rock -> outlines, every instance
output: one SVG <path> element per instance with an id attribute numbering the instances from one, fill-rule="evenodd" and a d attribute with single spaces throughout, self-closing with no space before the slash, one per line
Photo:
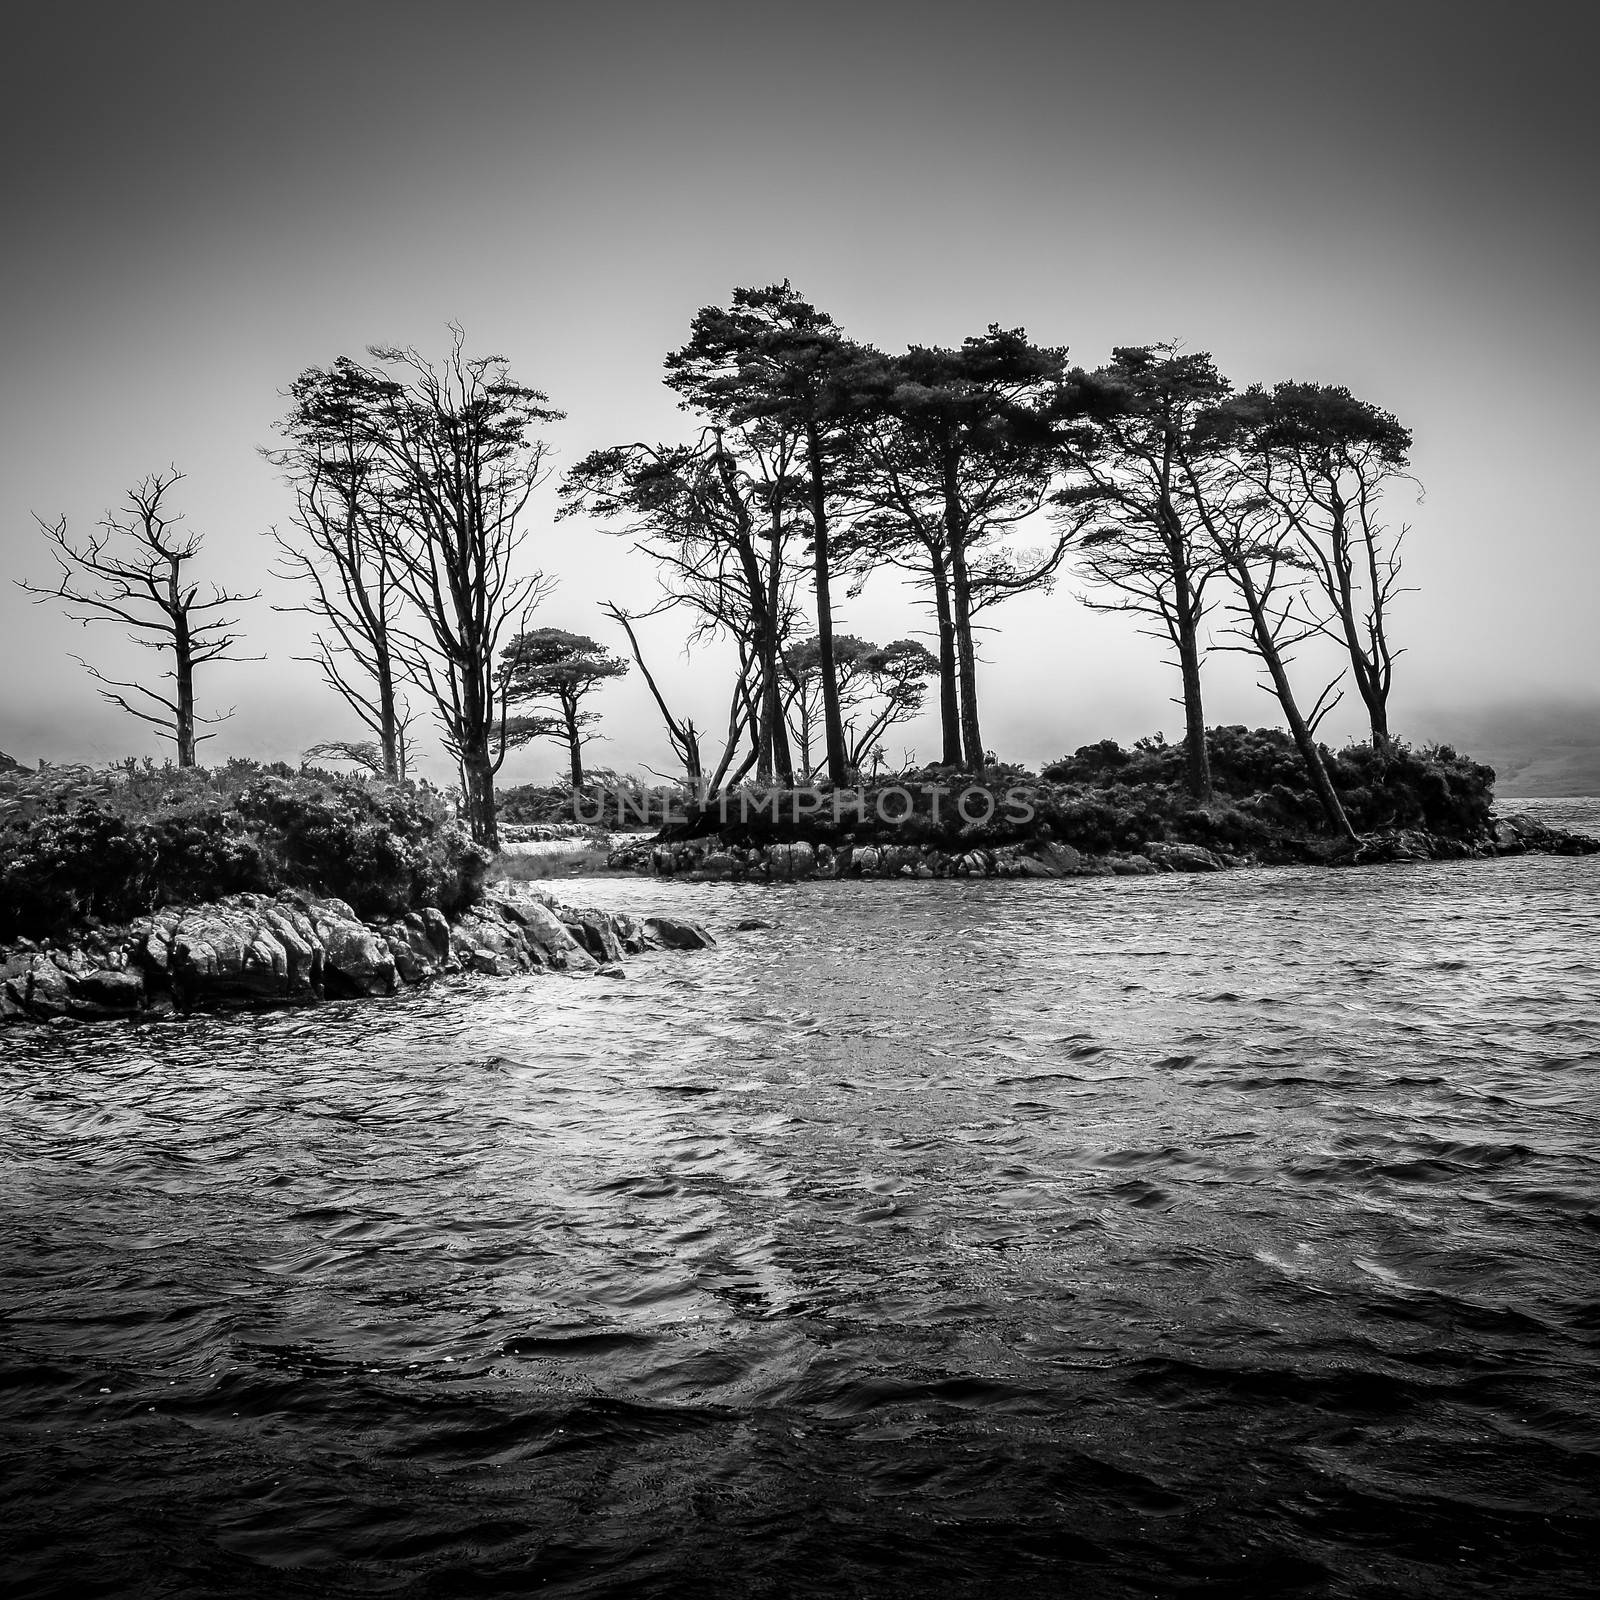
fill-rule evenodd
<path id="1" fill-rule="evenodd" d="M 875 847 L 868 846 L 853 849 L 849 855 L 849 868 L 862 876 L 872 876 L 877 874 L 880 864 L 880 851 Z"/>
<path id="2" fill-rule="evenodd" d="M 131 925 L 129 932 L 129 947 L 134 957 L 146 967 L 164 975 L 169 973 L 172 937 L 184 915 L 178 910 L 164 909 Z"/>
<path id="3" fill-rule="evenodd" d="M 138 1012 L 145 1002 L 145 983 L 142 973 L 125 967 L 121 969 L 101 968 L 68 977 L 68 986 L 74 1003 L 73 1010 L 81 1014 L 83 1005 L 95 1008 L 99 1012 L 115 1015 Z"/>
<path id="4" fill-rule="evenodd" d="M 1528 819 L 1515 816 L 1495 817 L 1492 824 L 1491 834 L 1493 847 L 1498 854 L 1507 855 L 1524 853 L 1527 848 L 1520 824 Z"/>
<path id="5" fill-rule="evenodd" d="M 1083 857 L 1075 847 L 1058 841 L 1047 841 L 1036 847 L 1035 855 L 1055 868 L 1059 875 L 1065 876 L 1079 871 L 1083 865 Z"/>
<path id="6" fill-rule="evenodd" d="M 27 1016 L 46 1019 L 65 1016 L 71 1007 L 71 996 L 66 973 L 44 954 L 26 954 L 7 963 L 5 988 L 15 1008 Z"/>
<path id="7" fill-rule="evenodd" d="M 613 963 L 609 963 L 597 967 L 594 975 L 611 979 L 626 979 L 626 973 L 621 966 Z"/>
<path id="8" fill-rule="evenodd" d="M 529 969 L 535 959 L 520 921 L 511 916 L 509 908 L 499 903 L 469 909 L 453 931 L 452 948 L 463 968 L 498 977 Z M 549 914 L 542 906 L 539 911 Z"/>
<path id="9" fill-rule="evenodd" d="M 1028 855 L 1017 857 L 1014 864 L 1016 875 L 1023 877 L 1053 879 L 1061 877 L 1060 870 L 1051 863 Z"/>
<path id="10" fill-rule="evenodd" d="M 404 919 L 383 926 L 382 932 L 391 952 L 399 976 L 405 983 L 414 984 L 428 980 L 444 969 L 448 955 L 448 924 L 445 929 L 446 955 L 442 956 L 422 915 L 410 912 Z"/>
<path id="11" fill-rule="evenodd" d="M 419 918 L 428 937 L 441 959 L 448 957 L 450 948 L 450 926 L 442 911 L 432 906 L 426 906 L 419 912 L 412 914 Z M 405 920 L 410 921 L 410 916 Z"/>
<path id="12" fill-rule="evenodd" d="M 311 922 L 324 951 L 323 980 L 326 988 L 364 996 L 393 993 L 398 985 L 395 958 L 381 935 L 361 922 L 345 902 L 333 899 L 311 901 L 308 910 Z"/>
<path id="13" fill-rule="evenodd" d="M 734 925 L 734 932 L 747 932 L 769 930 L 774 926 L 770 921 L 757 917 L 743 918 Z"/>
<path id="14" fill-rule="evenodd" d="M 1154 863 L 1145 856 L 1117 854 L 1105 858 L 1105 864 L 1114 875 L 1123 876 L 1132 876 L 1155 875 L 1158 870 Z"/>
<path id="15" fill-rule="evenodd" d="M 555 970 L 586 970 L 594 965 L 594 960 L 554 910 L 543 899 L 520 899 L 496 903 L 502 915 L 518 924 L 530 958 Z M 463 924 L 475 914 L 469 913 Z"/>
<path id="16" fill-rule="evenodd" d="M 1200 846 L 1188 843 L 1153 841 L 1143 847 L 1143 854 L 1160 869 L 1178 872 L 1211 872 L 1224 870 L 1224 864 L 1214 853 Z"/>
<path id="17" fill-rule="evenodd" d="M 644 926 L 647 936 L 664 949 L 689 950 L 715 947 L 716 941 L 707 929 L 694 922 L 667 916 L 656 916 L 646 919 Z"/>
<path id="18" fill-rule="evenodd" d="M 1354 864 L 1373 864 L 1426 861 L 1434 859 L 1435 853 L 1431 837 L 1420 829 L 1402 829 L 1385 831 L 1361 838 L 1348 858 Z"/>
<path id="19" fill-rule="evenodd" d="M 166 973 L 185 1004 L 288 1000 L 312 997 L 323 972 L 323 945 L 320 937 L 301 939 L 289 918 L 290 942 L 285 944 L 267 911 L 279 909 L 259 895 L 240 895 L 180 915 L 165 941 L 164 961 L 159 950 L 161 930 L 152 927 L 143 947 L 159 973 Z"/>
<path id="20" fill-rule="evenodd" d="M 603 963 L 613 964 L 620 960 L 623 950 L 620 934 L 613 918 L 607 913 L 589 908 L 560 908 L 557 912 L 559 919 L 572 937 L 596 960 Z"/>

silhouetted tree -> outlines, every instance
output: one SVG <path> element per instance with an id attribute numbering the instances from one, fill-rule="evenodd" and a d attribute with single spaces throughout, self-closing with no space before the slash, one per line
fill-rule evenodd
<path id="1" fill-rule="evenodd" d="M 570 778 L 575 791 L 583 784 L 582 745 L 595 736 L 585 731 L 598 721 L 598 713 L 583 709 L 583 702 L 607 681 L 626 675 L 630 665 L 591 638 L 551 627 L 525 631 L 511 640 L 502 654 L 502 669 L 507 679 L 503 695 L 508 709 L 507 743 L 517 746 L 536 738 L 554 738 L 568 749 Z"/>
<path id="2" fill-rule="evenodd" d="M 1069 481 L 1053 498 L 1059 513 L 1082 525 L 1081 564 L 1092 584 L 1116 598 L 1084 597 L 1095 608 L 1130 612 L 1153 620 L 1174 649 L 1181 677 L 1187 784 L 1194 797 L 1205 802 L 1213 796 L 1201 688 L 1201 627 L 1206 609 L 1205 588 L 1218 569 L 1218 558 L 1192 509 L 1189 475 L 1206 485 L 1214 481 L 1220 465 L 1206 458 L 1195 437 L 1196 419 L 1226 398 L 1231 389 L 1208 354 L 1162 345 L 1114 349 L 1112 361 L 1094 372 L 1073 371 L 1066 393 L 1058 444 Z"/>
<path id="3" fill-rule="evenodd" d="M 984 335 L 967 339 L 959 350 L 913 347 L 901 356 L 863 355 L 849 371 L 856 451 L 851 489 L 871 511 L 855 528 L 849 547 L 854 558 L 908 565 L 930 588 L 939 630 L 944 760 L 980 769 L 985 759 L 978 705 L 974 618 L 977 612 L 1017 593 L 1050 585 L 1071 540 L 1071 531 L 1059 530 L 1051 546 L 1025 556 L 990 546 L 994 540 L 1041 509 L 1055 469 L 1047 424 L 1065 368 L 1066 351 L 1033 345 L 1024 332 L 991 325 Z"/>
<path id="4" fill-rule="evenodd" d="M 921 643 L 906 638 L 883 647 L 853 636 L 835 634 L 832 643 L 850 767 L 863 768 L 890 728 L 917 716 L 922 710 L 929 679 L 939 677 L 939 662 Z M 806 779 L 813 775 L 813 733 L 820 708 L 820 641 L 813 636 L 795 641 L 784 650 L 782 661 L 788 689 L 788 712 L 796 723 L 795 734 Z"/>
<path id="5" fill-rule="evenodd" d="M 446 745 L 461 767 L 465 817 L 476 842 L 498 848 L 493 781 L 506 755 L 505 683 L 498 669 L 499 650 L 553 586 L 541 573 L 518 575 L 515 558 L 527 535 L 521 519 L 534 488 L 544 479 L 547 447 L 533 430 L 562 417 L 543 393 L 512 381 L 504 357 L 466 357 L 462 331 L 453 325 L 451 353 L 436 367 L 412 349 L 373 347 L 371 367 L 341 357 L 330 369 L 309 369 L 296 384 L 290 433 L 349 433 L 381 479 L 396 584 L 414 610 L 415 622 L 390 638 L 408 676 L 428 693 L 437 711 Z"/>
<path id="6" fill-rule="evenodd" d="M 394 638 L 402 596 L 396 575 L 396 538 L 390 520 L 385 475 L 372 444 L 361 437 L 359 405 L 336 405 L 338 386 L 355 380 L 352 373 L 337 367 L 331 371 L 307 373 L 291 390 L 296 407 L 279 428 L 291 441 L 286 449 L 262 452 L 284 474 L 294 492 L 296 539 L 271 529 L 283 561 L 277 575 L 302 585 L 309 593 L 305 603 L 273 609 L 304 612 L 328 625 L 314 635 L 316 654 L 306 658 L 320 666 L 324 679 L 378 741 L 383 774 L 396 781 L 406 777 L 411 710 L 399 691 L 400 668 Z"/>
<path id="7" fill-rule="evenodd" d="M 601 606 L 626 632 L 633 657 L 662 716 L 670 744 L 684 765 L 686 786 L 698 795 L 703 785 L 703 769 L 699 730 L 691 718 L 680 718 L 672 712 L 645 660 L 630 614 L 610 601 Z M 724 755 L 714 787 L 718 785 L 731 755 L 731 747 Z"/>
<path id="8" fill-rule="evenodd" d="M 1308 714 L 1301 708 L 1289 675 L 1289 650 L 1317 630 L 1297 619 L 1297 600 L 1306 575 L 1306 560 L 1297 550 L 1293 527 L 1276 506 L 1282 472 L 1251 450 L 1253 408 L 1248 402 L 1224 401 L 1196 419 L 1193 448 L 1183 453 L 1181 464 L 1187 486 L 1187 499 L 1236 595 L 1234 630 L 1262 663 L 1330 828 L 1350 841 L 1355 834 L 1324 765 L 1315 735 L 1320 718 L 1338 701 L 1338 677 L 1325 686 Z"/>
<path id="9" fill-rule="evenodd" d="M 1396 655 L 1389 636 L 1389 608 L 1401 589 L 1403 527 L 1391 534 L 1382 520 L 1381 507 L 1387 487 L 1408 474 L 1411 433 L 1390 413 L 1356 398 L 1346 388 L 1288 382 L 1246 391 L 1234 408 L 1244 468 L 1295 533 L 1300 551 L 1307 559 L 1321 600 L 1312 620 L 1318 631 L 1337 641 L 1348 655 L 1353 679 L 1368 714 L 1373 748 L 1386 753 L 1390 747 L 1388 704 Z"/>
<path id="10" fill-rule="evenodd" d="M 149 475 L 126 494 L 127 508 L 108 514 L 95 533 L 74 541 L 64 515 L 52 524 L 35 517 L 61 573 L 54 588 L 21 580 L 18 584 L 38 601 L 59 600 L 72 621 L 113 621 L 127 627 L 134 642 L 157 653 L 170 653 L 172 665 L 162 676 L 174 683 L 171 697 L 140 683 L 113 679 L 78 657 L 105 699 L 174 740 L 180 767 L 195 766 L 197 744 L 214 735 L 196 732 L 197 724 L 224 721 L 232 712 L 208 718 L 196 712 L 194 670 L 211 661 L 249 659 L 235 654 L 237 618 L 218 614 L 259 597 L 210 585 L 205 597 L 187 569 L 202 548 L 202 535 L 181 532 L 182 516 L 170 513 L 163 501 L 184 475 L 174 469 Z"/>
<path id="11" fill-rule="evenodd" d="M 832 318 L 803 300 L 787 281 L 769 288 L 736 288 L 729 307 L 705 307 L 694 317 L 689 343 L 667 358 L 667 383 L 684 397 L 684 405 L 735 427 L 761 418 L 792 428 L 803 441 L 818 632 L 823 650 L 820 679 L 829 781 L 839 785 L 847 780 L 848 761 L 831 648 L 833 624 L 830 500 L 836 493 L 832 467 L 842 441 L 842 424 L 855 401 L 855 385 L 863 351 L 847 342 Z"/>
<path id="12" fill-rule="evenodd" d="M 389 771 L 385 750 L 376 741 L 355 741 L 335 740 L 318 743 L 304 750 L 301 756 L 302 765 L 312 765 L 327 761 L 349 762 L 375 777 L 393 779 L 396 775 Z"/>
<path id="13" fill-rule="evenodd" d="M 650 614 L 682 607 L 696 614 L 689 641 L 721 633 L 735 641 L 740 667 L 736 695 L 759 775 L 791 782 L 792 763 L 782 714 L 777 656 L 793 622 L 796 573 L 787 552 L 804 528 L 805 483 L 795 472 L 800 436 L 781 421 L 754 420 L 745 424 L 707 427 L 693 446 L 630 445 L 593 452 L 570 471 L 562 487 L 563 517 L 582 510 L 604 519 L 625 519 L 620 530 L 657 564 L 665 598 Z"/>

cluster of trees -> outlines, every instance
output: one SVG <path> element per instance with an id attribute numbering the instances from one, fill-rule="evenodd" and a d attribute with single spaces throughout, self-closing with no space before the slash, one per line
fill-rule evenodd
<path id="1" fill-rule="evenodd" d="M 1295 382 L 1235 391 L 1207 354 L 1168 345 L 1119 348 L 1095 370 L 996 324 L 956 348 L 914 347 L 894 356 L 857 341 L 787 284 L 735 290 L 728 305 L 701 309 L 665 373 L 691 423 L 686 441 L 620 444 L 588 454 L 560 482 L 560 518 L 582 514 L 631 539 L 661 575 L 662 600 L 638 616 L 611 604 L 631 661 L 583 634 L 528 624 L 553 581 L 520 565 L 529 499 L 550 470 L 542 429 L 562 416 L 543 393 L 513 381 L 502 357 L 468 357 L 459 328 L 442 364 L 391 347 L 300 374 L 271 459 L 294 489 L 293 529 L 277 536 L 283 566 L 317 625 L 312 658 L 371 738 L 323 748 L 404 777 L 414 717 L 405 690 L 423 694 L 460 769 L 464 814 L 479 841 L 496 843 L 494 781 L 510 748 L 548 738 L 566 747 L 574 786 L 596 721 L 589 697 L 637 664 L 691 783 L 846 781 L 882 756 L 888 731 L 918 713 L 937 684 L 942 764 L 979 772 L 987 762 L 980 711 L 977 635 L 983 616 L 1009 597 L 1051 587 L 1072 555 L 1094 606 L 1130 612 L 1174 653 L 1185 712 L 1186 781 L 1198 801 L 1212 798 L 1201 682 L 1208 647 L 1249 651 L 1278 701 L 1331 829 L 1352 831 L 1320 758 L 1315 730 L 1350 680 L 1366 708 L 1375 750 L 1387 752 L 1394 657 L 1388 614 L 1400 589 L 1402 534 L 1383 520 L 1384 491 L 1407 473 L 1411 436 L 1393 416 L 1337 387 Z M 102 693 L 174 736 L 181 765 L 195 760 L 194 666 L 229 655 L 238 639 L 225 612 L 254 596 L 198 588 L 183 575 L 199 544 L 178 534 L 162 503 L 177 473 L 147 479 L 87 542 L 42 522 L 62 571 L 56 587 L 26 586 L 83 617 L 119 620 L 173 659 L 174 695 L 102 678 Z M 729 640 L 736 660 L 720 754 L 710 759 L 701 728 L 672 711 L 646 661 L 637 622 L 667 612 L 686 616 L 691 640 Z M 888 569 L 905 575 L 931 616 L 934 651 L 908 638 L 882 647 L 834 630 L 835 599 Z M 1343 668 L 1309 699 L 1294 680 L 1295 646 L 1316 635 L 1336 642 Z M 1029 548 L 1012 537 L 1022 527 L 1047 531 Z"/>

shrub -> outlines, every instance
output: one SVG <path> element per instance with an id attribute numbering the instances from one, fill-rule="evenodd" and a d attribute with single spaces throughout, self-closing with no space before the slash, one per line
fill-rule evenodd
<path id="1" fill-rule="evenodd" d="M 344 898 L 363 916 L 396 915 L 428 903 L 456 912 L 480 896 L 488 857 L 466 837 L 440 798 L 430 792 L 351 777 L 237 760 L 212 771 L 126 764 L 110 769 L 61 768 L 0 773 L 0 936 L 60 934 L 88 920 L 124 921 L 165 904 L 211 899 L 246 890 L 271 893 L 289 886 Z"/>

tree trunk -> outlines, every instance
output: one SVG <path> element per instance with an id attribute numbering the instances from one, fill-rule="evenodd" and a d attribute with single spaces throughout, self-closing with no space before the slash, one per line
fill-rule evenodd
<path id="1" fill-rule="evenodd" d="M 945 537 L 949 558 L 960 695 L 960 725 L 964 764 L 971 772 L 981 772 L 986 762 L 978 716 L 975 651 L 971 620 L 971 590 L 965 550 L 967 527 L 960 492 L 957 455 L 953 447 L 946 445 L 943 463 L 943 486 Z"/>
<path id="2" fill-rule="evenodd" d="M 1372 748 L 1387 756 L 1390 746 L 1387 713 L 1387 682 L 1385 677 L 1381 636 L 1373 640 L 1372 655 L 1366 650 L 1357 618 L 1357 599 L 1353 576 L 1353 559 L 1346 523 L 1346 503 L 1334 485 L 1332 496 L 1331 568 L 1333 583 L 1328 583 L 1329 567 L 1325 562 L 1322 571 L 1324 589 L 1338 616 L 1357 689 L 1369 715 Z M 1381 621 L 1381 599 L 1374 593 L 1374 614 Z M 1371 575 L 1376 586 L 1377 573 Z"/>
<path id="3" fill-rule="evenodd" d="M 581 753 L 582 742 L 578 720 L 579 706 L 577 695 L 566 689 L 558 689 L 558 697 L 564 722 L 569 753 L 569 774 L 574 794 L 581 788 L 583 781 L 583 769 Z"/>
<path id="4" fill-rule="evenodd" d="M 484 750 L 463 753 L 461 762 L 464 786 L 464 805 L 469 832 L 474 841 L 491 851 L 499 851 L 499 841 L 492 765 Z"/>
<path id="5" fill-rule="evenodd" d="M 942 755 L 941 765 L 960 766 L 962 762 L 962 740 L 955 627 L 951 611 L 949 579 L 945 557 L 936 551 L 932 568 L 938 637 Z"/>
<path id="6" fill-rule="evenodd" d="M 1179 645 L 1185 715 L 1186 777 L 1191 796 L 1201 804 L 1209 803 L 1214 796 L 1202 702 L 1197 638 L 1192 624 L 1183 630 Z"/>
<path id="7" fill-rule="evenodd" d="M 769 764 L 769 772 L 781 786 L 792 787 L 794 783 L 793 761 L 782 704 L 782 691 L 779 673 L 781 582 L 782 535 L 777 525 L 778 511 L 773 512 L 774 527 L 768 537 L 767 602 L 767 624 L 762 643 L 761 668 L 763 675 L 763 749 Z"/>
<path id="8" fill-rule="evenodd" d="M 830 583 L 831 577 L 820 430 L 814 421 L 807 421 L 808 458 L 815 558 L 814 565 L 823 713 L 828 779 L 837 788 L 847 783 L 847 762 L 834 655 Z"/>
<path id="9" fill-rule="evenodd" d="M 975 654 L 972 632 L 970 583 L 961 542 L 956 540 L 951 545 L 951 582 L 960 693 L 960 726 L 964 765 L 973 772 L 980 772 L 985 764 L 985 753 L 978 719 Z"/>
<path id="10" fill-rule="evenodd" d="M 176 696 L 177 712 L 175 726 L 178 766 L 182 768 L 193 768 L 197 763 L 192 649 L 186 618 L 180 615 L 175 619 L 174 636 Z"/>
<path id="11" fill-rule="evenodd" d="M 1174 570 L 1176 598 L 1174 610 L 1185 714 L 1186 778 L 1191 795 L 1200 803 L 1210 803 L 1214 794 L 1205 728 L 1201 687 L 1197 611 L 1189 585 L 1187 570 L 1178 565 Z"/>
<path id="12" fill-rule="evenodd" d="M 1263 604 L 1247 563 L 1238 559 L 1229 559 L 1229 567 L 1248 609 L 1255 645 L 1267 668 L 1291 733 L 1329 826 L 1348 841 L 1354 842 L 1356 836 L 1323 764 L 1313 735 L 1297 705 L 1278 646 L 1273 637 Z"/>
<path id="13" fill-rule="evenodd" d="M 397 704 L 391 663 L 386 649 L 381 649 L 377 656 L 377 682 L 379 701 L 380 737 L 385 774 L 392 781 L 400 781 L 404 776 L 399 740 Z"/>

